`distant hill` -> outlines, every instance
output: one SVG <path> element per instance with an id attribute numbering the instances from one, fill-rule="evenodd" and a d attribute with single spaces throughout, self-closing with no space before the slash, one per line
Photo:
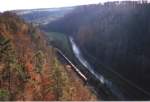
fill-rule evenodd
<path id="1" fill-rule="evenodd" d="M 70 12 L 75 8 L 73 7 L 64 7 L 60 8 L 55 8 L 39 9 L 35 9 L 25 10 L 21 10 L 11 11 L 13 12 L 20 16 L 25 20 L 29 22 L 34 24 L 35 25 L 44 25 L 50 23 L 50 22 L 60 18 L 64 16 L 66 14 Z"/>

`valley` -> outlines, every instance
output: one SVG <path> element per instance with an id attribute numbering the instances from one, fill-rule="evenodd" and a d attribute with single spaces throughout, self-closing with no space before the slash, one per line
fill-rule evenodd
<path id="1" fill-rule="evenodd" d="M 114 1 L 112 2 L 108 2 L 96 4 L 83 5 L 79 6 L 54 8 L 14 10 L 8 12 L 0 13 L 0 100 L 15 100 L 34 101 L 38 100 L 53 101 L 84 101 L 107 100 L 150 100 L 150 47 L 150 18 L 150 4 L 145 1 Z"/>

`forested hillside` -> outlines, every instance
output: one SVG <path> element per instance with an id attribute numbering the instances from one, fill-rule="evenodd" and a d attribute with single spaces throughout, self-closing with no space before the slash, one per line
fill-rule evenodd
<path id="1" fill-rule="evenodd" d="M 47 44 L 47 41 L 42 32 L 36 28 L 35 28 L 30 24 L 26 23 L 25 21 L 21 19 L 13 13 L 7 12 L 3 12 L 5 13 L 0 14 L 0 100 L 3 101 L 13 100 L 16 101 L 23 101 L 21 100 L 31 101 L 35 100 L 40 101 L 70 100 L 96 100 L 96 98 L 94 94 L 88 89 L 74 72 L 70 70 L 69 74 L 65 68 L 67 66 L 62 63 L 61 63 L 56 55 L 54 48 Z"/>
<path id="2" fill-rule="evenodd" d="M 134 83 L 139 87 L 143 88 L 145 90 L 150 92 L 150 81 L 149 83 L 150 77 L 150 4 L 146 3 L 141 3 L 132 1 L 125 1 L 123 2 L 108 2 L 103 5 L 100 4 L 96 5 L 90 5 L 77 7 L 74 11 L 64 17 L 45 26 L 43 29 L 47 31 L 51 31 L 62 32 L 72 36 L 76 39 L 76 41 L 85 55 L 86 56 L 93 56 L 87 60 L 91 61 L 94 59 L 99 63 L 103 64 L 106 67 L 115 71 L 125 78 Z"/>

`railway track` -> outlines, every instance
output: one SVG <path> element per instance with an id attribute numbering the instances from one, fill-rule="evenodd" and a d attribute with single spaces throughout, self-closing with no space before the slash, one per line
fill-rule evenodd
<path id="1" fill-rule="evenodd" d="M 73 70 L 81 77 L 84 82 L 86 82 L 88 80 L 86 76 L 72 63 L 63 53 L 62 51 L 57 48 L 54 49 L 68 62 Z"/>

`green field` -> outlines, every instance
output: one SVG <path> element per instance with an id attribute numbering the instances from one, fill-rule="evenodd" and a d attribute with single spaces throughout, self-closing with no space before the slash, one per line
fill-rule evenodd
<path id="1" fill-rule="evenodd" d="M 72 59 L 74 56 L 72 52 L 72 49 L 70 44 L 68 36 L 64 35 L 66 34 L 55 32 L 49 32 L 45 34 L 47 35 L 50 45 L 51 45 L 55 47 L 60 49 L 66 56 L 70 56 Z"/>

